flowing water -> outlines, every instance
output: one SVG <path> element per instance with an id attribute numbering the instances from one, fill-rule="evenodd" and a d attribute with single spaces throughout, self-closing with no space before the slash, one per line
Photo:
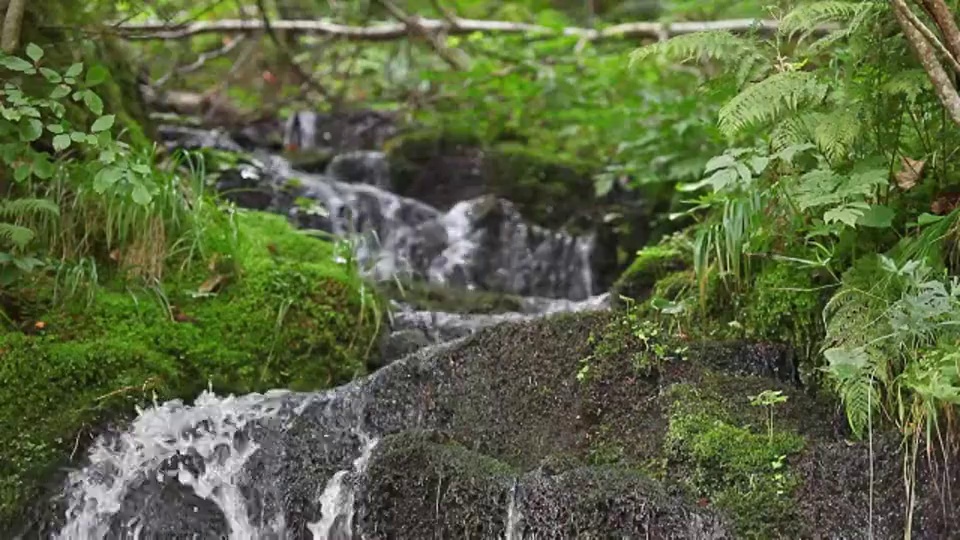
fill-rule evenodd
<path id="1" fill-rule="evenodd" d="M 204 538 L 256 539 L 283 538 L 349 539 L 362 537 L 354 526 L 357 495 L 384 429 L 365 425 L 361 392 L 392 369 L 392 365 L 359 382 L 326 392 L 305 395 L 281 391 L 234 397 L 205 392 L 190 406 L 175 400 L 144 409 L 125 430 L 106 433 L 89 449 L 86 466 L 69 474 L 58 502 L 64 516 L 55 519 L 58 539 L 133 538 L 165 538 L 202 530 Z M 467 289 L 480 288 L 524 296 L 521 312 L 493 315 L 472 315 L 419 311 L 399 303 L 392 317 L 392 332 L 418 329 L 434 343 L 450 342 L 490 325 L 563 311 L 604 309 L 605 296 L 594 296 L 595 285 L 590 263 L 593 240 L 529 225 L 509 202 L 483 198 L 461 201 L 444 210 L 391 193 L 383 156 L 376 152 L 359 152 L 338 157 L 324 176 L 295 170 L 281 157 L 260 154 L 258 165 L 245 173 L 277 187 L 295 185 L 299 196 L 314 200 L 317 207 L 273 204 L 273 211 L 286 211 L 301 227 L 321 229 L 352 240 L 354 254 L 372 280 L 414 276 L 436 284 Z M 329 449 L 314 473 L 327 475 L 317 485 L 310 508 L 303 510 L 303 523 L 287 523 L 280 479 L 266 471 L 267 456 L 284 456 L 294 451 L 282 444 L 293 423 L 304 422 L 304 410 L 324 410 L 311 418 L 324 426 L 321 435 L 302 444 Z M 519 539 L 522 516 L 518 504 L 516 483 L 503 510 L 504 539 Z M 301 143 L 314 144 L 324 136 L 307 128 L 297 135 Z M 422 424 L 424 411 L 407 412 L 406 424 Z"/>

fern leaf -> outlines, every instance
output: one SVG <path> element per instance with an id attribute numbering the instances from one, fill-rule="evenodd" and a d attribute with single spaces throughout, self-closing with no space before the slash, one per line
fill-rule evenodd
<path id="1" fill-rule="evenodd" d="M 860 1 L 848 1 L 826 0 L 798 6 L 790 11 L 782 20 L 780 26 L 780 31 L 788 35 L 798 32 L 809 33 L 821 25 L 829 23 L 841 22 L 849 22 L 855 19 L 860 12 L 869 8 L 868 3 Z"/>
<path id="2" fill-rule="evenodd" d="M 23 248 L 32 241 L 35 236 L 34 231 L 28 228 L 13 224 L 0 222 L 0 242 L 10 244 L 19 249 Z"/>
<path id="3" fill-rule="evenodd" d="M 790 147 L 813 142 L 813 130 L 815 126 L 815 113 L 805 113 L 786 117 L 775 126 L 771 133 L 771 144 L 774 151 L 779 152 Z"/>
<path id="4" fill-rule="evenodd" d="M 882 90 L 886 93 L 892 95 L 900 95 L 905 97 L 911 101 L 915 101 L 917 97 L 927 92 L 933 91 L 928 77 L 923 69 L 918 69 L 899 71 L 894 74 L 893 77 L 882 86 Z"/>
<path id="5" fill-rule="evenodd" d="M 730 137 L 753 125 L 777 120 L 786 111 L 795 111 L 802 105 L 821 101 L 826 93 L 826 86 L 819 83 L 814 73 L 802 71 L 785 71 L 773 75 L 746 88 L 722 107 L 719 113 L 719 125 L 721 132 Z"/>
<path id="6" fill-rule="evenodd" d="M 706 31 L 677 36 L 665 41 L 648 45 L 635 50 L 631 55 L 631 64 L 648 60 L 653 57 L 660 57 L 672 61 L 681 63 L 704 59 L 723 61 L 734 60 L 738 62 L 743 61 L 747 55 L 756 56 L 757 49 L 752 41 L 735 35 L 727 31 Z"/>
<path id="7" fill-rule="evenodd" d="M 813 141 L 824 155 L 830 160 L 835 162 L 846 157 L 860 136 L 860 128 L 861 124 L 858 118 L 858 112 L 856 108 L 845 109 L 816 115 L 816 122 L 813 131 Z"/>
<path id="8" fill-rule="evenodd" d="M 59 215 L 59 208 L 55 202 L 48 199 L 30 198 L 20 198 L 4 201 L 0 201 L 0 217 L 14 219 L 32 214 L 45 213 L 55 215 Z"/>

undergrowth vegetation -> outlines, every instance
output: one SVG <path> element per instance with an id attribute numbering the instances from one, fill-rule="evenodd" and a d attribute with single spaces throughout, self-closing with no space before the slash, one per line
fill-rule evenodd
<path id="1" fill-rule="evenodd" d="M 907 535 L 910 531 L 918 459 L 952 460 L 955 450 L 955 418 L 960 388 L 955 353 L 960 310 L 956 300 L 956 213 L 948 195 L 957 188 L 960 134 L 903 35 L 898 30 L 892 2 L 829 1 L 802 4 L 785 12 L 771 13 L 781 23 L 774 39 L 721 32 L 694 33 L 640 48 L 632 58 L 641 67 L 692 61 L 717 74 L 707 85 L 735 90 L 717 111 L 717 126 L 728 147 L 707 162 L 702 180 L 677 186 L 689 201 L 683 213 L 698 221 L 689 231 L 695 292 L 687 293 L 685 305 L 704 319 L 706 303 L 720 303 L 745 316 L 719 322 L 760 338 L 788 341 L 803 350 L 813 382 L 820 371 L 841 396 L 854 435 L 866 437 L 889 421 L 901 431 L 906 447 Z M 816 30 L 824 23 L 840 24 L 840 30 L 824 34 Z"/>
<path id="2" fill-rule="evenodd" d="M 111 76 L 105 65 L 76 62 L 64 67 L 48 60 L 43 48 L 30 43 L 23 56 L 0 55 L 5 81 L 0 94 L 0 190 L 0 376 L 0 424 L 10 434 L 0 446 L 0 524 L 5 524 L 38 494 L 57 464 L 66 461 L 103 423 L 122 418 L 152 399 L 192 398 L 208 387 L 217 392 L 249 392 L 281 387 L 308 390 L 344 383 L 363 373 L 380 327 L 382 306 L 376 293 L 363 282 L 351 249 L 297 232 L 281 217 L 240 210 L 212 196 L 202 155 L 180 152 L 170 155 L 124 131 L 97 91 Z"/>

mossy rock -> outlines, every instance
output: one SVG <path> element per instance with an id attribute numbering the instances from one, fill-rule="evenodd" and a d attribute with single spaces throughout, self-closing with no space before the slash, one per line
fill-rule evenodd
<path id="1" fill-rule="evenodd" d="M 523 298 L 514 295 L 482 291 L 473 291 L 442 286 L 421 281 L 406 280 L 404 281 L 388 281 L 381 283 L 379 287 L 383 295 L 411 306 L 420 310 L 470 314 L 492 314 L 524 311 Z"/>
<path id="2" fill-rule="evenodd" d="M 516 204 L 522 215 L 533 222 L 550 228 L 577 225 L 576 218 L 584 218 L 593 208 L 595 201 L 592 174 L 598 169 L 593 164 L 547 155 L 518 143 L 501 143 L 490 149 L 484 161 L 483 174 L 491 192 Z"/>
<path id="3" fill-rule="evenodd" d="M 493 195 L 514 202 L 525 218 L 541 226 L 557 228 L 575 223 L 578 217 L 585 223 L 587 214 L 594 210 L 595 201 L 592 175 L 598 168 L 594 164 L 547 155 L 516 142 L 486 143 L 474 134 L 464 129 L 427 129 L 409 132 L 392 139 L 386 146 L 395 192 L 418 199 L 445 210 L 457 202 L 486 195 Z"/>
<path id="4" fill-rule="evenodd" d="M 803 450 L 804 439 L 792 432 L 770 428 L 767 433 L 744 426 L 725 410 L 723 398 L 710 395 L 689 384 L 679 384 L 670 389 L 670 395 L 674 400 L 670 407 L 670 420 L 664 444 L 665 454 L 671 466 L 685 471 L 681 482 L 693 495 L 728 512 L 734 519 L 739 538 L 773 538 L 795 520 L 793 492 L 801 481 L 787 466 L 785 459 Z"/>
<path id="5" fill-rule="evenodd" d="M 615 305 L 624 305 L 623 297 L 638 303 L 649 298 L 655 287 L 660 280 L 674 273 L 684 270 L 689 265 L 689 261 L 683 252 L 674 247 L 657 245 L 644 248 L 638 252 L 635 259 L 616 281 L 611 290 L 611 298 Z M 675 295 L 680 293 L 666 292 Z"/>
<path id="6" fill-rule="evenodd" d="M 192 399 L 209 384 L 217 393 L 242 393 L 283 387 L 307 391 L 344 383 L 366 372 L 366 358 L 375 343 L 379 325 L 378 300 L 363 289 L 356 273 L 334 261 L 332 244 L 295 232 L 281 216 L 254 213 L 237 214 L 237 245 L 231 251 L 236 260 L 220 260 L 169 277 L 161 287 L 144 287 L 117 277 L 93 290 L 92 299 L 76 298 L 66 302 L 43 302 L 50 297 L 51 279 L 40 276 L 32 286 L 39 290 L 36 301 L 19 312 L 25 330 L 0 333 L 0 428 L 10 435 L 0 442 L 0 523 L 7 521 L 36 496 L 57 465 L 69 460 L 73 449 L 105 423 L 133 413 L 133 405 L 147 403 L 155 391 L 158 399 Z M 216 293 L 206 294 L 215 282 L 222 283 Z M 210 238 L 214 248 L 220 239 Z"/>

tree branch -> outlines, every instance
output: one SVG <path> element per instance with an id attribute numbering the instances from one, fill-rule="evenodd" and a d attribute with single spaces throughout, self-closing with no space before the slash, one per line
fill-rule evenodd
<path id="1" fill-rule="evenodd" d="M 158 87 L 165 85 L 174 75 L 185 75 L 197 71 L 209 60 L 223 56 L 230 53 L 241 43 L 247 39 L 247 36 L 241 36 L 230 41 L 224 46 L 220 48 L 211 50 L 201 53 L 195 61 L 183 66 L 176 67 L 169 72 L 158 79 L 152 85 Z"/>
<path id="2" fill-rule="evenodd" d="M 920 0 L 925 8 L 940 30 L 946 45 L 954 59 L 960 60 L 960 32 L 951 10 L 943 0 Z"/>
<path id="3" fill-rule="evenodd" d="M 26 6 L 26 0 L 9 0 L 0 35 L 0 50 L 7 54 L 11 54 L 15 52 L 19 45 L 22 22 Z"/>
<path id="4" fill-rule="evenodd" d="M 707 31 L 727 31 L 735 33 L 757 32 L 768 35 L 778 32 L 778 22 L 774 20 L 740 19 L 702 22 L 681 22 L 669 23 L 639 22 L 619 24 L 599 30 L 575 27 L 558 30 L 534 24 L 456 18 L 455 23 L 446 20 L 417 18 L 417 25 L 427 32 L 443 32 L 449 35 L 465 35 L 477 32 L 512 34 L 524 34 L 543 37 L 572 36 L 594 41 L 618 39 L 658 39 L 663 35 L 674 36 Z M 262 21 L 232 19 L 212 21 L 198 21 L 180 25 L 172 25 L 161 22 L 127 23 L 114 26 L 111 30 L 130 40 L 177 40 L 208 33 L 249 33 L 266 30 Z M 275 30 L 294 33 L 335 36 L 350 41 L 388 41 L 402 39 L 410 34 L 406 23 L 383 23 L 366 26 L 349 26 L 321 20 L 273 20 L 269 24 Z M 835 25 L 822 25 L 813 32 L 817 35 L 823 35 L 840 28 Z"/>
<path id="5" fill-rule="evenodd" d="M 928 75 L 942 104 L 954 123 L 960 126 L 960 98 L 949 75 L 937 59 L 935 48 L 927 41 L 922 32 L 911 23 L 908 13 L 910 9 L 903 0 L 891 0 L 894 15 L 908 41 Z"/>
<path id="6" fill-rule="evenodd" d="M 420 35 L 428 41 L 437 54 L 455 70 L 463 70 L 468 67 L 466 63 L 441 42 L 437 37 L 436 33 L 432 33 L 421 25 L 417 17 L 413 17 L 408 15 L 390 0 L 379 0 L 379 3 L 385 7 L 391 14 L 395 18 L 404 23 L 406 27 Z"/>
<path id="7" fill-rule="evenodd" d="M 916 29 L 922 33 L 926 40 L 939 50 L 947 59 L 956 73 L 960 76 L 960 62 L 957 61 L 960 56 L 956 57 L 954 55 L 934 33 L 924 22 L 906 5 L 903 13 Z"/>
<path id="8" fill-rule="evenodd" d="M 274 26 L 269 19 L 263 0 L 257 0 L 257 4 L 260 14 L 263 27 L 267 34 L 283 56 L 288 65 L 292 68 L 298 77 L 312 89 L 316 91 L 326 99 L 332 102 L 334 101 L 334 96 L 329 90 L 317 81 L 309 74 L 305 72 L 292 56 L 285 45 L 280 39 L 275 30 Z"/>

